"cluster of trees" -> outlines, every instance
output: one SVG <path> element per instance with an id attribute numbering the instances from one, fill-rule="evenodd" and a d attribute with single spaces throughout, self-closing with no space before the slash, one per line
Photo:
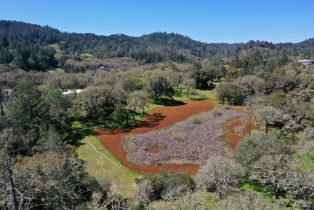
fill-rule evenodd
<path id="1" fill-rule="evenodd" d="M 28 70 L 26 69 L 39 70 L 48 69 L 56 67 L 58 63 L 55 55 L 56 53 L 54 49 L 48 46 L 42 46 L 37 44 L 30 46 L 18 45 L 13 48 L 11 47 L 10 42 L 3 34 L 0 38 L 0 64 L 11 64 L 12 67 L 17 68 L 23 69 Z"/>
<path id="2" fill-rule="evenodd" d="M 1 132 L 0 139 L 0 207 L 6 209 L 72 209 L 83 201 L 87 201 L 90 197 L 92 192 L 100 188 L 96 182 L 85 173 L 83 163 L 77 159 L 71 150 L 64 142 L 62 135 L 70 131 L 69 117 L 67 111 L 69 107 L 69 103 L 59 90 L 41 89 L 35 84 L 31 75 L 18 81 L 11 98 L 5 102 L 5 110 L 1 116 L 0 125 Z"/>
<path id="3" fill-rule="evenodd" d="M 314 102 L 314 69 L 296 64 L 290 59 L 305 58 L 313 58 L 313 39 L 295 44 L 274 44 L 260 41 L 236 44 L 205 44 L 177 34 L 156 33 L 139 37 L 131 37 L 123 35 L 101 36 L 86 34 L 64 33 L 52 28 L 12 21 L 0 21 L 0 208 L 9 209 L 73 209 L 82 204 L 91 209 L 143 209 L 147 208 L 166 209 L 208 209 L 204 191 L 215 192 L 220 199 L 216 207 L 220 209 L 274 209 L 262 196 L 238 188 L 245 182 L 260 188 L 277 198 L 286 200 L 286 206 L 313 209 L 314 183 L 313 171 L 300 170 L 296 165 L 296 156 L 306 157 L 312 160 L 314 151 Z M 209 158 L 194 179 L 184 174 L 167 174 L 147 175 L 137 181 L 138 190 L 132 199 L 125 199 L 109 191 L 109 182 L 101 186 L 85 172 L 84 165 L 74 154 L 75 142 L 75 134 L 71 126 L 72 122 L 78 120 L 105 126 L 128 126 L 135 123 L 138 115 L 144 115 L 147 104 L 152 101 L 159 103 L 165 102 L 164 97 L 173 102 L 174 95 L 183 93 L 190 97 L 193 93 L 194 88 L 207 89 L 214 89 L 220 102 L 235 105 L 248 105 L 248 111 L 257 123 L 257 130 L 265 126 L 265 130 L 251 135 L 240 142 L 234 155 L 221 155 Z M 122 66 L 124 71 L 103 72 L 87 71 L 101 66 L 110 69 L 120 69 Z M 58 67 L 70 72 L 82 73 L 56 73 L 38 72 Z M 65 94 L 67 90 L 81 90 L 75 93 Z M 37 72 L 26 72 L 15 69 L 33 70 Z M 215 88 L 215 81 L 224 81 Z M 199 123 L 201 119 L 194 119 L 195 123 Z"/>
<path id="4" fill-rule="evenodd" d="M 232 65 L 243 69 L 243 73 L 251 71 L 258 66 L 266 67 L 272 69 L 288 62 L 288 55 L 299 56 L 307 58 L 313 57 L 313 40 L 308 40 L 295 44 L 289 43 L 281 44 L 277 44 L 261 41 L 251 41 L 247 43 L 231 44 L 208 44 L 192 40 L 188 37 L 173 33 L 154 33 L 137 37 L 133 37 L 120 34 L 108 36 L 99 36 L 91 34 L 66 33 L 46 26 L 42 26 L 13 21 L 0 21 L 0 63 L 9 64 L 25 70 L 45 70 L 56 67 L 67 67 L 67 63 L 80 59 L 80 55 L 84 53 L 89 53 L 100 59 L 111 58 L 118 58 L 127 57 L 132 58 L 143 63 L 156 63 L 165 61 L 186 62 L 195 61 L 206 58 L 220 63 L 222 59 L 227 59 Z M 85 71 L 86 69 L 77 68 L 78 71 Z"/>
<path id="5" fill-rule="evenodd" d="M 234 194 L 243 181 L 247 180 L 280 198 L 284 196 L 290 198 L 287 204 L 308 208 L 312 207 L 313 187 L 313 177 L 311 173 L 298 170 L 293 164 L 293 151 L 286 146 L 287 143 L 299 144 L 298 137 L 301 130 L 304 134 L 304 140 L 300 146 L 302 154 L 309 156 L 313 153 L 313 91 L 313 72 L 311 67 L 306 68 L 290 65 L 279 68 L 268 74 L 248 75 L 241 75 L 232 68 L 206 62 L 186 65 L 167 63 L 132 71 L 109 73 L 94 72 L 76 73 L 40 73 L 4 70 L 1 74 L 0 89 L 14 89 L 10 98 L 5 98 L 1 90 L 1 107 L 0 123 L 1 135 L 1 148 L 0 205 L 4 207 L 25 208 L 72 208 L 86 202 L 93 209 L 127 208 L 132 205 L 142 208 L 157 204 L 153 201 L 161 201 L 160 205 L 168 205 L 186 208 L 206 205 L 202 190 L 215 192 L 222 199 L 219 205 L 221 209 L 229 209 L 231 205 L 248 206 L 248 200 L 253 200 L 257 210 L 259 205 L 268 208 L 268 204 L 261 197 L 245 192 Z M 227 77 L 225 81 L 216 88 L 219 98 L 221 90 L 232 91 L 240 89 L 245 103 L 249 105 L 259 129 L 262 125 L 266 127 L 265 134 L 252 135 L 240 142 L 234 157 L 221 156 L 209 159 L 194 180 L 184 175 L 172 175 L 166 174 L 147 177 L 138 182 L 139 191 L 133 199 L 127 200 L 101 187 L 84 172 L 84 165 L 73 155 L 72 146 L 68 145 L 76 142 L 72 139 L 71 122 L 75 120 L 89 121 L 107 126 L 114 121 L 114 126 L 128 126 L 135 121 L 135 116 L 144 114 L 147 103 L 165 97 L 171 98 L 176 93 L 187 93 L 199 84 L 199 87 L 210 88 L 212 82 L 223 76 Z M 237 104 L 234 100 L 239 100 L 235 93 L 229 93 L 222 101 Z M 82 89 L 81 93 L 65 95 L 62 93 L 70 89 Z M 234 196 L 240 196 L 241 203 L 235 204 Z M 273 128 L 279 131 L 278 137 L 273 137 Z M 44 183 L 50 183 L 49 191 L 44 187 Z M 181 183 L 190 183 L 188 187 Z"/>
<path id="6" fill-rule="evenodd" d="M 162 200 L 158 204 L 150 203 L 151 207 L 187 209 L 208 209 L 209 207 L 205 200 L 205 195 L 201 192 L 214 192 L 221 200 L 215 205 L 217 209 L 275 209 L 279 208 L 279 203 L 285 207 L 289 207 L 305 209 L 313 209 L 314 187 L 314 174 L 310 171 L 302 171 L 295 167 L 292 161 L 293 159 L 292 150 L 281 140 L 274 136 L 268 136 L 260 131 L 247 137 L 241 141 L 234 155 L 215 156 L 211 156 L 201 168 L 195 178 L 189 182 L 193 184 L 191 188 L 181 187 L 179 192 L 176 187 L 171 188 L 176 192 L 169 193 L 164 189 L 165 195 L 157 200 Z M 248 190 L 239 190 L 243 183 L 249 183 L 261 189 L 264 192 L 273 196 L 277 199 L 282 198 L 284 202 L 270 203 L 264 198 Z M 154 182 L 151 182 L 151 177 L 145 177 L 138 190 L 148 198 L 151 193 L 157 193 L 159 188 L 153 184 L 160 175 L 154 175 Z M 166 178 L 162 178 L 158 183 L 163 183 Z"/>
<path id="7" fill-rule="evenodd" d="M 2 70 L 0 79 L 1 113 L 0 118 L 1 140 L 0 166 L 1 170 L 0 181 L 0 208 L 27 209 L 43 208 L 48 209 L 71 209 L 83 203 L 90 202 L 90 205 L 98 205 L 102 208 L 110 208 L 115 205 L 126 205 L 124 199 L 112 193 L 106 188 L 100 187 L 98 183 L 85 173 L 84 165 L 73 153 L 73 146 L 75 146 L 75 131 L 70 127 L 74 120 L 89 121 L 111 127 L 111 123 L 119 127 L 133 123 L 136 115 L 144 115 L 147 104 L 152 100 L 157 100 L 165 96 L 172 100 L 176 88 L 180 92 L 186 89 L 184 85 L 183 75 L 189 75 L 183 70 L 178 69 L 174 70 L 175 66 L 171 64 L 161 65 L 159 70 L 141 70 L 133 72 L 102 73 L 88 72 L 79 74 L 59 73 L 43 73 Z M 68 90 L 76 89 L 82 89 L 81 93 L 63 94 Z M 10 90 L 11 94 L 5 98 L 3 90 Z M 195 80 L 190 76 L 188 80 Z M 92 192 L 97 192 L 94 196 Z M 194 88 L 193 84 L 190 88 Z"/>
<path id="8" fill-rule="evenodd" d="M 252 184 L 257 185 L 267 192 L 271 192 L 276 198 L 284 197 L 288 200 L 285 205 L 307 209 L 313 209 L 313 197 L 314 193 L 313 178 L 313 169 L 301 170 L 296 162 L 304 160 L 296 160 L 300 153 L 303 158 L 311 157 L 313 136 L 310 137 L 313 129 L 314 115 L 313 99 L 314 95 L 312 83 L 314 78 L 313 67 L 310 66 L 306 67 L 290 62 L 286 59 L 276 59 L 279 64 L 269 66 L 266 64 L 263 68 L 259 68 L 254 64 L 254 68 L 232 65 L 227 73 L 225 82 L 216 89 L 218 99 L 223 103 L 227 103 L 235 105 L 248 105 L 248 112 L 252 114 L 258 130 L 265 126 L 265 134 L 253 135 L 246 138 L 239 143 L 235 156 L 235 160 L 242 165 L 243 168 L 247 170 L 245 178 L 251 180 Z"/>

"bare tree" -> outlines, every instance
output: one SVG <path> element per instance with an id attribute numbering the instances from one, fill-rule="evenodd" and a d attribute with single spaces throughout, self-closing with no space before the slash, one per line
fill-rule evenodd
<path id="1" fill-rule="evenodd" d="M 266 155 L 274 154 L 289 153 L 289 149 L 277 138 L 273 136 L 269 135 L 268 136 L 264 133 L 260 132 L 261 133 L 255 133 L 249 136 L 247 136 L 242 140 L 240 142 L 237 147 L 237 149 L 235 153 L 235 159 L 239 162 L 244 166 L 251 168 L 253 163 L 263 156 Z"/>
<path id="2" fill-rule="evenodd" d="M 268 189 L 274 193 L 277 200 L 279 196 L 283 195 L 285 187 L 287 183 L 288 179 L 289 165 L 288 167 L 289 159 L 286 155 L 280 155 L 282 154 L 278 155 L 267 155 L 260 158 L 253 166 L 251 175 L 250 179 L 253 180 L 257 181 L 267 189 Z"/>
<path id="3" fill-rule="evenodd" d="M 189 74 L 185 74 L 182 81 L 182 84 L 185 88 L 187 97 L 190 97 L 193 92 L 195 89 L 196 83 L 195 85 L 195 80 L 192 78 L 191 77 Z"/>
<path id="4" fill-rule="evenodd" d="M 234 84 L 242 89 L 246 94 L 247 95 L 252 95 L 258 92 L 258 86 L 265 81 L 261 78 L 257 76 L 253 75 L 247 75 L 240 77 L 234 81 Z"/>
<path id="5" fill-rule="evenodd" d="M 37 206 L 50 209 L 73 209 L 81 202 L 87 199 L 90 194 L 88 186 L 91 184 L 86 176 L 82 163 L 72 154 L 52 152 L 41 153 L 43 154 L 36 154 L 31 157 L 25 157 L 21 159 L 14 164 L 14 177 L 19 181 L 17 185 L 21 188 L 20 192 L 29 194 L 29 190 L 34 198 L 31 203 L 32 207 Z"/>
<path id="6" fill-rule="evenodd" d="M 87 206 L 91 209 L 104 210 L 126 210 L 127 208 L 127 203 L 121 197 L 116 194 L 112 192 L 108 192 L 106 195 L 102 195 L 104 194 L 100 192 L 94 192 L 92 196 L 91 202 Z"/>
<path id="7" fill-rule="evenodd" d="M 153 191 L 152 183 L 148 180 L 141 181 L 143 182 L 138 183 L 137 190 L 134 197 L 135 201 L 136 201 L 142 206 L 146 208 L 150 201 L 150 196 Z"/>
<path id="8" fill-rule="evenodd" d="M 295 133 L 301 129 L 301 125 L 298 124 L 297 121 L 290 116 L 287 116 L 285 120 L 286 121 L 284 127 L 284 129 L 292 133 L 292 143 L 295 144 Z"/>
<path id="9" fill-rule="evenodd" d="M 2 117 L 4 114 L 4 108 L 3 103 L 4 99 L 2 87 L 0 85 L 0 113 Z"/>
<path id="10" fill-rule="evenodd" d="M 314 128 L 312 127 L 306 127 L 308 128 L 304 129 L 303 133 L 303 137 L 307 140 L 314 140 Z"/>
<path id="11" fill-rule="evenodd" d="M 10 209 L 18 210 L 23 208 L 24 209 L 30 205 L 23 206 L 23 204 L 28 203 L 31 199 L 32 195 L 26 195 L 26 191 L 21 188 L 18 183 L 17 177 L 15 176 L 14 169 L 14 164 L 17 158 L 17 153 L 21 150 L 20 146 L 23 146 L 22 142 L 17 143 L 19 141 L 17 137 L 13 135 L 12 131 L 8 129 L 4 129 L 6 130 L 1 131 L 0 136 L 0 198 L 2 198 L 3 205 L 5 209 L 9 208 Z"/>
<path id="12" fill-rule="evenodd" d="M 248 191 L 241 191 L 243 192 L 235 193 L 220 201 L 218 203 L 217 209 L 220 210 L 267 210 L 271 210 L 275 209 L 274 207 L 261 196 L 260 196 Z"/>
<path id="13" fill-rule="evenodd" d="M 307 173 L 296 171 L 292 171 L 294 172 L 289 173 L 288 180 L 285 188 L 290 194 L 294 196 L 295 203 L 295 207 L 299 207 L 303 208 L 310 209 L 313 207 L 313 203 L 311 203 L 311 201 L 314 197 L 314 174 L 312 173 Z"/>
<path id="14" fill-rule="evenodd" d="M 240 180 L 243 175 L 243 172 L 241 166 L 231 159 L 222 156 L 213 157 L 209 158 L 207 162 L 200 170 L 196 177 L 196 182 L 198 187 L 202 189 L 207 189 L 205 190 L 213 191 L 221 197 L 229 193 L 233 190 L 235 186 L 237 186 Z"/>
<path id="15" fill-rule="evenodd" d="M 259 108 L 254 111 L 254 115 L 255 119 L 264 123 L 265 124 L 266 134 L 268 134 L 269 126 L 277 120 L 282 116 L 282 112 L 279 110 L 271 106 L 264 106 Z"/>
<path id="16" fill-rule="evenodd" d="M 164 200 L 155 204 L 155 203 L 150 204 L 151 209 L 160 209 L 179 210 L 206 210 L 208 209 L 208 205 L 206 203 L 205 197 L 205 193 L 201 191 L 198 191 L 193 193 L 189 191 L 183 195 L 179 197 L 173 197 L 170 195 L 164 198 Z"/>
<path id="17" fill-rule="evenodd" d="M 128 100 L 128 105 L 133 112 L 135 112 L 137 108 L 140 108 L 142 112 L 142 115 L 144 115 L 145 111 L 145 107 L 146 107 L 149 101 L 149 99 L 148 94 L 144 91 L 135 91 L 131 93 Z"/>

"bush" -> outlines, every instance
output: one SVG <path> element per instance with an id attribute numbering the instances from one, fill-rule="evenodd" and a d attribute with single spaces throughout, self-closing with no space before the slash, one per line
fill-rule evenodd
<path id="1" fill-rule="evenodd" d="M 200 189 L 206 190 L 217 193 L 221 197 L 231 192 L 235 186 L 239 184 L 240 180 L 244 174 L 241 166 L 231 159 L 221 156 L 216 157 L 211 157 L 204 166 L 203 165 L 196 177 L 196 181 L 197 185 Z"/>
<path id="2" fill-rule="evenodd" d="M 246 137 L 238 144 L 237 149 L 235 155 L 236 160 L 242 164 L 243 165 L 248 167 L 256 161 L 261 157 L 265 155 L 271 154 L 284 153 L 289 153 L 289 149 L 281 143 L 281 141 L 275 137 L 269 136 L 263 133 L 257 133 Z"/>
<path id="3" fill-rule="evenodd" d="M 204 192 L 199 191 L 193 193 L 189 192 L 178 198 L 174 199 L 170 198 L 166 198 L 164 201 L 154 202 L 149 205 L 150 209 L 170 209 L 195 210 L 203 210 L 208 209 L 208 204 L 206 201 L 206 196 Z"/>
<path id="4" fill-rule="evenodd" d="M 143 191 L 141 192 L 146 192 L 147 194 L 147 198 L 151 201 L 159 200 L 163 198 L 168 196 L 170 194 L 175 197 L 177 197 L 187 192 L 188 191 L 193 191 L 195 187 L 195 184 L 191 177 L 185 174 L 179 173 L 161 173 L 157 174 L 152 174 L 146 175 L 142 178 L 136 180 L 138 186 L 145 186 L 144 190 L 140 189 L 138 189 Z M 142 183 L 149 183 L 149 188 L 146 184 L 141 185 Z"/>
<path id="5" fill-rule="evenodd" d="M 245 96 L 240 88 L 233 84 L 227 83 L 226 84 L 222 84 L 217 87 L 216 90 L 217 96 L 219 101 L 223 104 L 227 101 L 228 104 L 233 105 L 242 105 L 244 101 L 245 97 Z"/>
<path id="6" fill-rule="evenodd" d="M 201 120 L 199 116 L 192 116 L 191 119 L 192 123 L 196 124 L 200 124 L 201 122 Z"/>
<path id="7" fill-rule="evenodd" d="M 270 210 L 277 209 L 269 203 L 261 196 L 252 193 L 252 192 L 247 191 L 243 191 L 238 193 L 233 194 L 222 200 L 218 203 L 218 210 L 226 210 L 243 209 L 266 210 Z"/>
<path id="8" fill-rule="evenodd" d="M 222 114 L 221 110 L 219 108 L 215 108 L 213 111 L 214 116 L 221 116 Z"/>

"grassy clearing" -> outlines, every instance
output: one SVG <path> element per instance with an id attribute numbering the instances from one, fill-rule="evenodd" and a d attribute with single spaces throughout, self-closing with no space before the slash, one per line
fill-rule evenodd
<path id="1" fill-rule="evenodd" d="M 294 159 L 297 164 L 298 169 L 302 171 L 313 171 L 314 169 L 314 163 L 313 154 L 303 153 L 299 152 L 301 153 L 296 153 Z"/>
<path id="2" fill-rule="evenodd" d="M 76 151 L 79 158 L 86 162 L 86 170 L 90 175 L 95 177 L 97 181 L 101 184 L 105 184 L 108 180 L 111 184 L 111 189 L 115 192 L 125 197 L 130 197 L 134 193 L 135 189 L 135 184 L 134 180 L 140 176 L 140 175 L 121 164 L 101 143 L 96 137 L 92 136 L 86 136 L 82 141 L 81 139 L 81 144 Z"/>
<path id="3" fill-rule="evenodd" d="M 216 208 L 217 204 L 217 203 L 219 200 L 220 199 L 216 196 L 215 195 L 214 193 L 206 193 L 205 196 L 205 201 L 207 206 L 209 210 L 214 209 Z"/>
<path id="4" fill-rule="evenodd" d="M 207 100 L 215 101 L 217 100 L 213 90 L 204 90 L 196 89 L 196 93 L 202 95 L 204 95 Z"/>
<path id="5" fill-rule="evenodd" d="M 184 102 L 190 100 L 209 100 L 215 102 L 217 101 L 213 90 L 205 90 L 195 89 L 193 94 L 192 94 L 189 96 L 188 96 L 183 89 L 182 93 L 177 87 L 175 90 L 175 93 L 173 97 L 173 100 L 179 102 Z M 167 98 L 162 98 L 157 102 L 153 102 L 155 101 L 150 102 L 144 111 L 149 112 L 151 109 L 165 105 L 167 105 L 166 103 L 160 102 L 163 99 L 169 99 Z M 167 101 L 169 100 L 164 100 Z"/>
<path id="6" fill-rule="evenodd" d="M 274 203 L 275 200 L 274 195 L 273 193 L 268 193 L 265 191 L 259 186 L 253 183 L 248 180 L 248 181 L 243 184 L 240 188 L 240 189 L 245 190 L 247 190 L 255 193 L 265 197 L 269 202 Z"/>

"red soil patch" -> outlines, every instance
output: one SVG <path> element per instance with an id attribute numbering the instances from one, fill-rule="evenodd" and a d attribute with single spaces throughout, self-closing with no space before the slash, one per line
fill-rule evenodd
<path id="1" fill-rule="evenodd" d="M 138 126 L 132 129 L 121 129 L 112 131 L 99 129 L 95 131 L 97 138 L 101 140 L 105 147 L 118 159 L 126 166 L 135 171 L 141 173 L 156 173 L 164 171 L 179 172 L 185 172 L 191 175 L 195 174 L 200 166 L 196 164 L 172 164 L 154 165 L 146 166 L 138 165 L 128 161 L 127 157 L 122 145 L 122 141 L 126 135 L 131 135 L 143 133 L 146 133 L 153 130 L 158 130 L 172 125 L 176 123 L 184 120 L 190 117 L 190 116 L 199 114 L 203 112 L 209 111 L 215 107 L 215 103 L 207 101 L 187 101 L 184 105 L 176 106 L 165 106 L 154 108 L 144 119 Z"/>
<path id="2" fill-rule="evenodd" d="M 238 144 L 243 137 L 248 134 L 252 130 L 256 127 L 255 126 L 254 122 L 242 122 L 242 120 L 237 118 L 226 123 L 225 124 L 224 126 L 226 130 L 226 133 L 224 137 L 230 144 L 231 147 L 233 151 L 235 151 Z M 244 126 L 243 130 L 241 132 L 237 132 L 236 129 L 236 128 L 240 126 Z"/>
<path id="3" fill-rule="evenodd" d="M 224 124 L 225 130 L 226 128 L 226 133 L 224 137 L 230 144 L 232 150 L 235 151 L 238 144 L 242 139 L 254 129 L 256 128 L 256 125 L 253 120 L 251 120 L 248 122 L 243 122 L 240 118 L 236 118 Z M 233 108 L 236 110 L 247 113 L 247 114 L 251 116 L 252 114 L 251 112 L 247 110 L 245 106 L 234 106 Z M 236 129 L 237 128 L 241 126 L 243 126 L 243 129 L 242 127 L 241 132 L 237 132 Z"/>
<path id="4" fill-rule="evenodd" d="M 145 150 L 149 153 L 156 154 L 158 153 L 163 149 L 157 146 L 154 146 L 156 147 L 152 147 Z"/>
<path id="5" fill-rule="evenodd" d="M 127 156 L 122 144 L 125 136 L 145 133 L 167 127 L 184 120 L 190 117 L 213 109 L 216 104 L 208 101 L 187 101 L 184 105 L 176 106 L 165 106 L 154 108 L 137 127 L 128 129 L 107 130 L 101 129 L 94 130 L 97 137 L 111 153 L 127 167 L 139 173 L 148 173 L 171 172 L 185 172 L 190 175 L 195 175 L 197 172 L 200 166 L 199 164 L 178 164 L 146 165 L 138 165 L 128 161 Z M 234 120 L 226 124 L 227 133 L 226 138 L 230 143 L 232 148 L 235 149 L 237 144 L 246 133 L 240 136 L 234 134 L 234 128 L 240 125 L 241 121 Z M 152 148 L 152 153 L 159 152 L 157 148 Z M 253 128 L 249 127 L 248 131 Z"/>

